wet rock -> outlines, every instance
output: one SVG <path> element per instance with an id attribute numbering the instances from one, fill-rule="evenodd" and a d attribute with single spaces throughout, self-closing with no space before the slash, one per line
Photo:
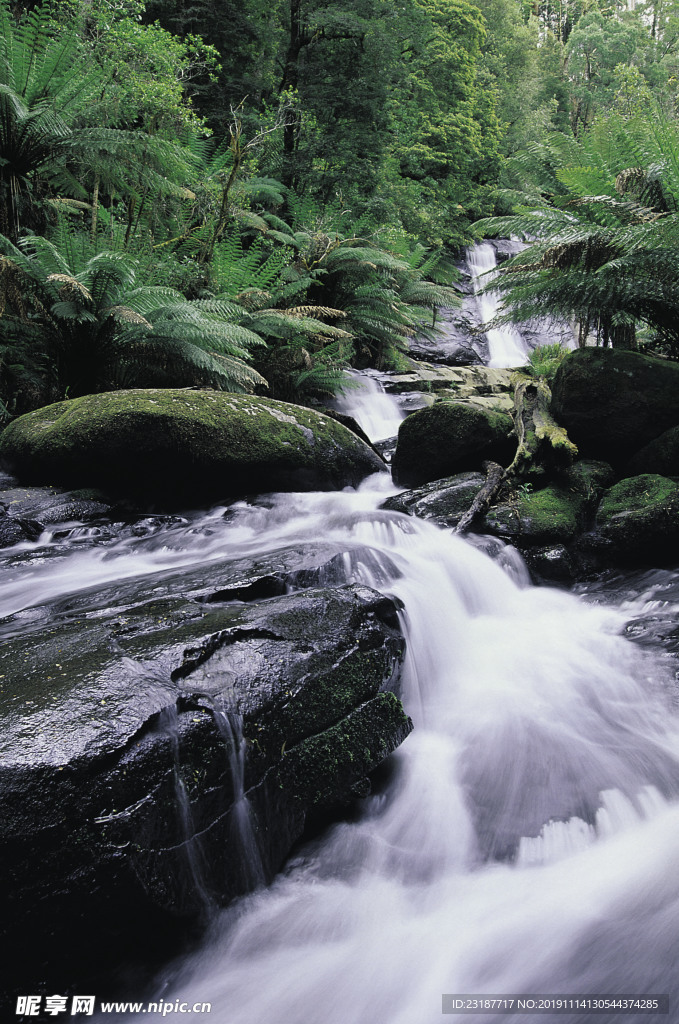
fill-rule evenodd
<path id="1" fill-rule="evenodd" d="M 492 246 L 495 252 L 498 263 L 503 262 L 518 254 L 526 249 L 526 243 L 519 241 L 507 239 L 486 239 L 485 241 Z"/>
<path id="2" fill-rule="evenodd" d="M 114 508 L 102 492 L 91 490 L 66 491 L 60 488 L 32 487 L 22 487 L 14 486 L 0 490 L 0 505 L 4 506 L 9 514 L 15 517 L 25 517 L 45 525 L 74 521 L 88 522 L 110 514 Z"/>
<path id="3" fill-rule="evenodd" d="M 0 457 L 23 483 L 52 481 L 65 486 L 98 486 L 111 493 L 154 503 L 163 499 L 179 505 L 273 490 L 313 490 L 347 486 L 385 468 L 379 456 L 343 425 L 310 409 L 255 397 L 210 391 L 164 390 L 133 390 L 86 396 L 48 406 L 14 420 L 0 436 Z"/>
<path id="4" fill-rule="evenodd" d="M 282 593 L 297 573 L 307 571 L 309 583 L 334 572 L 332 550 L 311 545 L 311 551 L 279 553 L 250 568 L 235 563 L 98 588 L 0 622 L 1 647 L 0 830 L 5 851 L 1 918 L 9 953 L 5 965 L 19 986 L 23 973 L 48 978 L 62 988 L 126 957 L 142 957 L 180 935 L 215 905 L 272 878 L 300 834 L 310 811 L 348 801 L 374 769 L 407 735 L 411 726 L 395 694 L 404 648 L 393 602 L 361 586 L 319 587 L 291 594 Z"/>
<path id="5" fill-rule="evenodd" d="M 414 413 L 403 422 L 399 431 L 397 448 L 392 461 L 393 476 L 396 483 L 406 487 L 413 487 L 467 470 L 476 470 L 487 459 L 504 464 L 511 459 L 515 445 L 510 437 L 513 426 L 511 418 L 506 414 L 458 402 L 440 401 L 430 408 Z"/>
<path id="6" fill-rule="evenodd" d="M 444 479 L 435 481 L 420 488 L 406 491 L 391 497 L 381 504 L 380 508 L 399 512 L 425 519 L 429 519 L 444 527 L 455 527 L 470 507 L 474 499 L 483 485 L 485 478 L 482 473 L 466 472 Z"/>
<path id="7" fill-rule="evenodd" d="M 631 352 L 611 349 L 587 348 L 570 353 L 559 366 L 553 386 L 552 410 L 555 417 L 566 429 L 583 457 L 604 460 L 619 469 L 627 464 L 635 453 L 663 432 L 679 424 L 679 364 Z"/>
<path id="8" fill-rule="evenodd" d="M 580 567 L 567 548 L 562 544 L 555 544 L 542 547 L 524 549 L 524 557 L 532 578 L 534 582 L 572 583 L 578 578 Z"/>

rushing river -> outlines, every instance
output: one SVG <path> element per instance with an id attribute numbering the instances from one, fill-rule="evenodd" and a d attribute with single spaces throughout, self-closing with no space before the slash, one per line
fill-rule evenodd
<path id="1" fill-rule="evenodd" d="M 346 579 L 374 587 L 398 600 L 408 648 L 401 696 L 415 726 L 375 794 L 362 802 L 355 820 L 341 823 L 299 852 L 276 882 L 217 915 L 200 950 L 166 970 L 151 994 L 170 1002 L 211 1002 L 214 1024 L 427 1024 L 441 1020 L 441 994 L 669 994 L 679 1012 L 676 958 L 679 945 L 679 737 L 672 628 L 679 606 L 677 574 L 663 573 L 584 588 L 580 595 L 531 585 L 520 559 L 509 549 L 470 543 L 425 522 L 377 508 L 393 489 L 385 473 L 342 493 L 285 494 L 137 527 L 112 538 L 84 526 L 67 537 L 48 536 L 9 552 L 0 600 L 4 614 L 24 607 L 27 618 L 39 602 L 96 583 L 269 550 L 320 537 L 343 551 Z M 602 1017 L 585 1012 L 545 1018 L 565 1022 L 630 1021 L 618 1012 Z M 480 1024 L 500 1019 L 482 1012 L 470 1018 Z M 501 1019 L 538 1020 L 521 1012 Z"/>

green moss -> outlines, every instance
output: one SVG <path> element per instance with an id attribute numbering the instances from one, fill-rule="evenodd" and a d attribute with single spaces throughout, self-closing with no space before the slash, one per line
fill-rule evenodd
<path id="1" fill-rule="evenodd" d="M 253 490 L 292 489 L 321 489 L 354 483 L 383 466 L 376 454 L 340 423 L 310 409 L 260 398 L 219 392 L 148 389 L 93 395 L 49 406 L 18 418 L 0 435 L 0 455 L 24 480 L 39 481 L 48 477 L 61 485 L 96 486 L 118 493 L 137 495 L 195 494 L 217 498 Z"/>
<path id="2" fill-rule="evenodd" d="M 639 448 L 679 422 L 679 364 L 631 352 L 611 349 L 587 348 L 572 353 L 564 359 L 555 378 L 552 401 L 552 411 L 557 420 L 564 425 L 583 456 L 608 461 L 615 467 L 626 465 Z"/>
<path id="3" fill-rule="evenodd" d="M 600 521 L 615 515 L 633 513 L 649 514 L 659 509 L 670 507 L 677 498 L 679 487 L 675 482 L 665 477 L 653 474 L 645 474 L 622 480 L 607 491 L 603 498 L 596 517 Z"/>
<path id="4" fill-rule="evenodd" d="M 598 533 L 618 555 L 626 559 L 652 560 L 655 564 L 664 564 L 669 559 L 674 559 L 679 551 L 679 483 L 656 474 L 644 474 L 636 477 L 623 479 L 606 492 L 597 511 L 595 524 Z"/>
<path id="5" fill-rule="evenodd" d="M 610 487 L 616 477 L 612 468 L 608 463 L 595 460 L 578 460 L 562 474 L 564 486 L 568 489 L 574 491 L 586 499 L 588 504 L 598 500 L 605 488 Z"/>
<path id="6" fill-rule="evenodd" d="M 556 542 L 569 543 L 583 527 L 584 500 L 581 496 L 555 485 L 551 485 L 534 492 L 523 489 L 514 500 L 495 507 L 487 514 L 485 522 L 489 531 L 503 537 L 522 538 L 531 544 L 541 545 Z"/>

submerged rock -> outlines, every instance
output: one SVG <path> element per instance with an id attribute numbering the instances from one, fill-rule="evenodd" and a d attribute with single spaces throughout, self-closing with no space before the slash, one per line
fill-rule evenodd
<path id="1" fill-rule="evenodd" d="M 408 417 L 400 427 L 397 447 L 391 464 L 395 482 L 406 487 L 413 487 L 467 470 L 478 470 L 484 460 L 489 459 L 504 464 L 511 458 L 515 445 L 509 437 L 513 427 L 511 418 L 506 414 L 459 402 L 441 401 Z"/>
<path id="2" fill-rule="evenodd" d="M 25 969 L 61 984 L 96 974 L 97 966 L 144 955 L 175 938 L 210 908 L 273 878 L 313 810 L 343 803 L 366 788 L 365 779 L 412 728 L 395 693 L 404 649 L 393 602 L 362 586 L 318 586 L 333 575 L 333 555 L 326 547 L 311 547 L 264 558 L 258 566 L 233 563 L 104 586 L 18 614 L 1 622 L 0 832 L 5 850 L 1 917 L 16 983 Z M 287 585 L 302 580 L 314 588 L 286 595 Z"/>
<path id="3" fill-rule="evenodd" d="M 679 424 L 679 364 L 631 352 L 611 349 L 587 348 L 573 352 L 564 359 L 557 372 L 552 391 L 552 412 L 565 429 L 584 457 L 604 460 L 616 467 L 623 467 L 639 449 L 670 428 Z"/>
<path id="4" fill-rule="evenodd" d="M 98 486 L 110 493 L 151 501 L 165 499 L 179 504 L 275 490 L 319 490 L 358 484 L 366 475 L 385 469 L 379 456 L 343 425 L 310 409 L 260 398 L 205 390 L 130 390 L 88 396 L 54 404 L 17 418 L 0 434 L 0 457 L 22 482 L 54 483 L 67 486 Z"/>

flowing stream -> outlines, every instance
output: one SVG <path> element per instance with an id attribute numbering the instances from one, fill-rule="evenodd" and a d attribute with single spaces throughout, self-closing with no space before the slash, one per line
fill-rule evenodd
<path id="1" fill-rule="evenodd" d="M 672 647 L 663 644 L 679 609 L 679 577 L 671 571 L 616 587 L 592 586 L 580 595 L 531 585 L 519 556 L 496 545 L 490 558 L 481 541 L 470 543 L 423 521 L 378 509 L 393 489 L 385 472 L 341 493 L 285 494 L 180 518 L 109 541 L 89 528 L 61 540 L 57 535 L 21 545 L 7 556 L 8 582 L 0 590 L 2 609 L 35 614 L 37 601 L 99 582 L 282 547 L 314 536 L 343 551 L 346 579 L 367 584 L 399 600 L 407 646 L 402 698 L 416 729 L 393 757 L 389 777 L 362 803 L 356 820 L 339 824 L 300 851 L 277 880 L 217 915 L 201 948 L 158 978 L 154 996 L 172 1002 L 211 1002 L 214 1024 L 429 1024 L 441 1019 L 441 994 L 669 994 L 677 1013 L 676 953 L 679 948 L 679 728 L 676 716 L 676 661 Z M 629 1021 L 621 1012 L 599 1016 L 586 1012 L 546 1017 L 564 1022 Z M 481 1012 L 470 1019 L 480 1024 L 498 1019 Z M 503 1019 L 530 1021 L 521 1011 Z"/>

